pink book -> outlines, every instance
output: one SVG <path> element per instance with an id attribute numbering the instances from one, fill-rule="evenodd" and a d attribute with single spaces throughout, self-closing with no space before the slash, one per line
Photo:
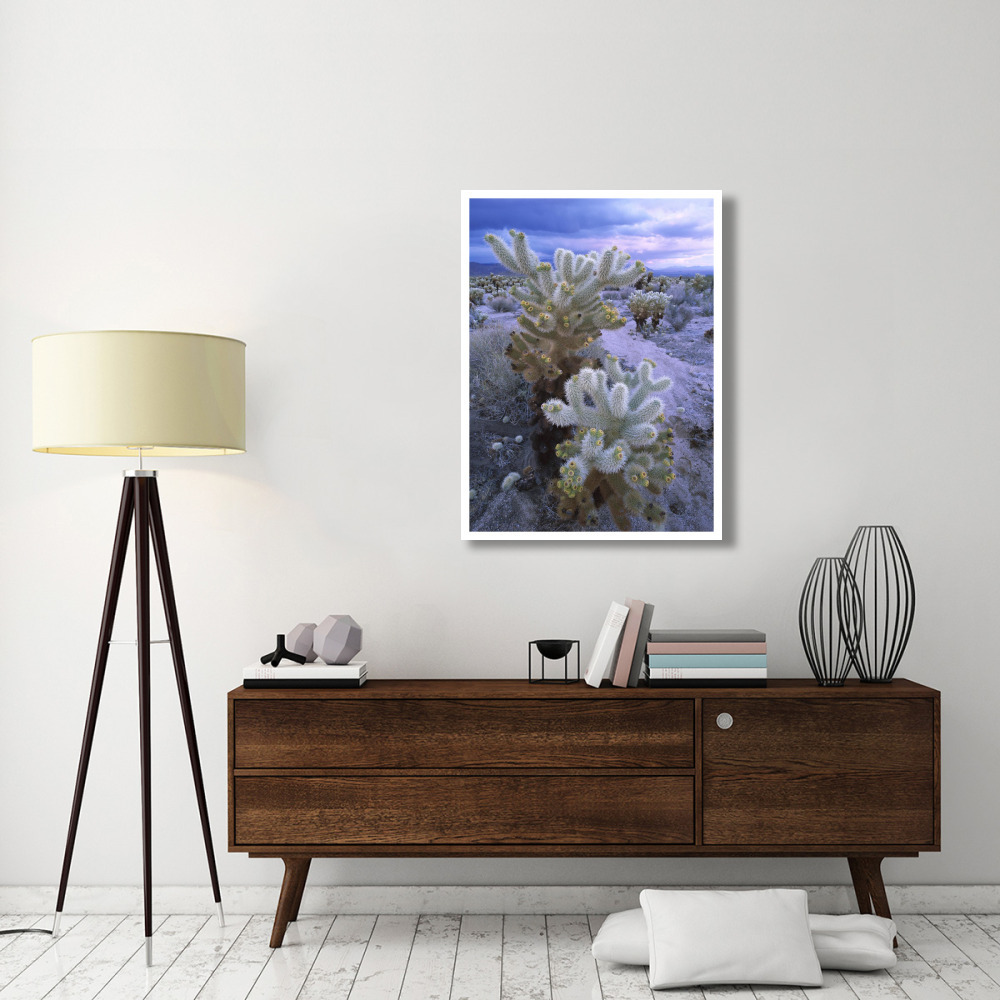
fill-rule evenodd
<path id="1" fill-rule="evenodd" d="M 651 654 L 766 654 L 766 642 L 648 642 L 646 651 Z"/>
<path id="2" fill-rule="evenodd" d="M 642 600 L 629 600 L 628 605 L 628 614 L 624 628 L 616 665 L 612 679 L 613 686 L 622 687 L 627 687 L 632 666 L 634 653 L 639 639 L 640 625 L 645 605 Z"/>

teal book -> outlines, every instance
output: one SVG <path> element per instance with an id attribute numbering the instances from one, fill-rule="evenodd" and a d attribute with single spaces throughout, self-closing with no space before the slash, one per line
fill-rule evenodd
<path id="1" fill-rule="evenodd" d="M 766 669 L 766 654 L 650 654 L 648 658 L 650 674 L 657 669 L 723 669 L 737 671 L 747 669 Z"/>

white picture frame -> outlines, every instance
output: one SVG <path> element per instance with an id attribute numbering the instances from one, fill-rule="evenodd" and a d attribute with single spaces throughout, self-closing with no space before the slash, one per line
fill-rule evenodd
<path id="1" fill-rule="evenodd" d="M 462 191 L 462 428 L 461 539 L 469 541 L 524 540 L 718 540 L 722 539 L 721 421 L 722 329 L 722 196 L 720 191 L 498 191 Z M 575 366 L 594 367 L 582 381 L 611 400 L 616 382 L 627 381 L 615 398 L 629 397 L 630 414 L 617 422 L 589 391 L 566 398 Z M 660 400 L 662 416 L 653 420 L 658 439 L 635 443 L 639 408 L 630 404 L 643 396 Z M 571 350 L 550 330 L 559 322 L 575 343 L 589 329 L 593 342 Z M 624 450 L 616 452 L 605 436 L 619 431 L 632 439 L 617 438 Z M 600 429 L 601 448 L 580 436 Z M 667 464 L 674 480 L 665 483 L 656 478 Z M 583 277 L 568 291 L 569 268 Z M 637 273 L 637 261 L 644 265 L 635 282 L 613 285 Z M 533 280 L 529 260 L 547 273 Z M 584 422 L 603 422 L 606 428 L 584 428 Z M 595 287 L 606 272 L 613 284 Z M 593 272 L 582 258 L 594 253 Z M 553 431 L 554 420 L 573 422 Z M 621 467 L 613 456 L 625 453 Z"/>

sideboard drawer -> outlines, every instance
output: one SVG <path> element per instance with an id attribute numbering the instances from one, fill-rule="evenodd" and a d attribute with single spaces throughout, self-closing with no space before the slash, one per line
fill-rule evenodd
<path id="1" fill-rule="evenodd" d="M 500 773 L 442 774 L 425 773 L 404 775 L 259 775 L 234 777 L 235 845 L 329 846 L 357 844 L 426 845 L 478 845 L 693 844 L 694 777 L 645 773 L 537 774 Z"/>
<path id="2" fill-rule="evenodd" d="M 237 700 L 234 705 L 233 765 L 237 768 L 399 768 L 514 767 L 689 768 L 694 766 L 694 711 L 691 699 L 562 700 L 556 703 L 530 699 L 323 700 L 291 697 L 266 700 Z"/>

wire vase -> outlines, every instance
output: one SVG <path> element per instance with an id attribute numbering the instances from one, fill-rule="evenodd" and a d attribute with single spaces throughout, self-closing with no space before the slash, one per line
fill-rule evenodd
<path id="1" fill-rule="evenodd" d="M 807 578 L 799 603 L 799 629 L 806 657 L 819 686 L 842 686 L 854 662 L 863 614 L 861 594 L 844 557 L 821 557 L 816 559 Z"/>
<path id="2" fill-rule="evenodd" d="M 858 527 L 849 545 L 844 558 L 855 579 L 861 594 L 863 613 L 858 644 L 854 656 L 854 666 L 864 683 L 885 683 L 891 680 L 899 664 L 910 635 L 915 611 L 915 586 L 910 564 L 897 533 L 891 525 L 864 525 Z"/>

